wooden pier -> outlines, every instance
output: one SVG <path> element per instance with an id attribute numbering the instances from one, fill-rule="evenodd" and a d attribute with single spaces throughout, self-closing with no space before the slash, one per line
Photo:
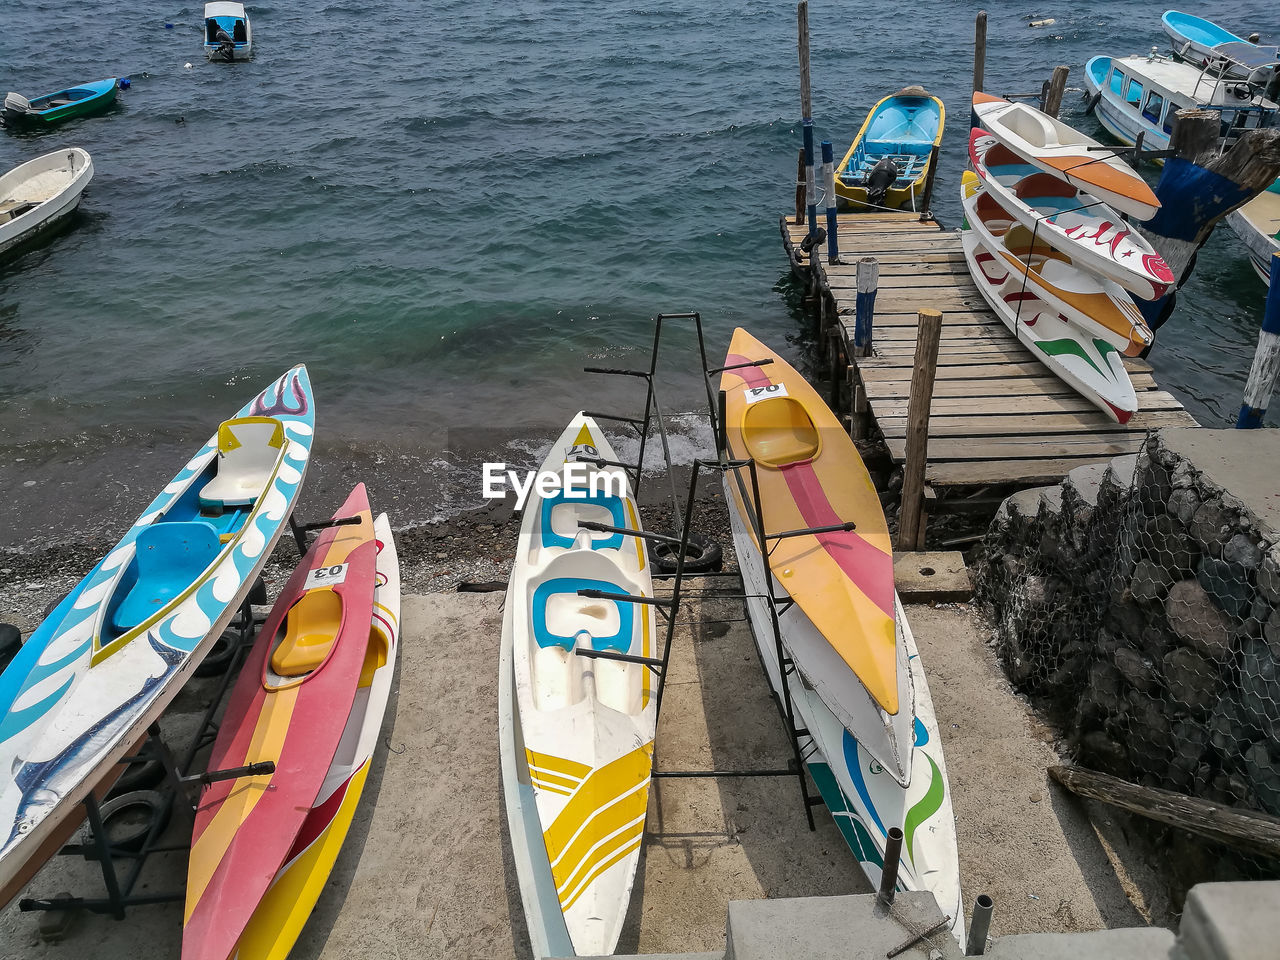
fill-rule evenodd
<path id="1" fill-rule="evenodd" d="M 907 460 L 908 412 L 920 310 L 940 310 L 942 317 L 936 370 L 927 422 L 927 455 L 923 470 L 924 500 L 936 511 L 980 493 L 1002 496 L 1017 488 L 1058 482 L 1070 469 L 1136 451 L 1149 428 L 1196 424 L 1174 396 L 1159 389 L 1148 363 L 1138 359 L 1125 359 L 1139 402 L 1138 412 L 1124 425 L 1117 424 L 1047 370 L 993 313 L 970 277 L 957 232 L 943 230 L 935 220 L 910 212 L 844 213 L 838 216 L 839 263 L 828 263 L 824 243 L 808 258 L 800 249 L 808 227 L 787 216 L 780 221 L 782 238 L 794 271 L 803 279 L 820 318 L 824 349 L 836 378 L 848 378 L 853 435 L 868 436 L 878 430 L 895 465 Z M 878 291 L 875 301 L 872 356 L 856 357 L 853 347 L 857 262 L 867 256 L 878 261 Z M 924 544 L 921 523 L 917 549 Z"/>

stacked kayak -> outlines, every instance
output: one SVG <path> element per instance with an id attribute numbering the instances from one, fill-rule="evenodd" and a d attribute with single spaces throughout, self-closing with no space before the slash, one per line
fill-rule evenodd
<path id="1" fill-rule="evenodd" d="M 78 803 L 113 770 L 165 708 L 242 604 L 289 518 L 308 465 L 314 428 L 314 404 L 305 367 L 297 366 L 280 378 L 224 423 L 152 502 L 110 553 L 57 605 L 0 677 L 0 890 L 30 870 L 33 861 L 53 854 L 49 840 L 82 814 Z"/>
<path id="2" fill-rule="evenodd" d="M 989 133 L 975 128 L 970 137 L 970 158 L 975 172 L 1000 206 L 1036 235 L 1036 239 L 1048 243 L 1086 269 L 1108 278 L 1141 299 L 1159 299 L 1176 281 L 1164 259 L 1108 205 L 1054 175 L 1043 172 L 1039 166 L 1025 161 Z"/>
<path id="3" fill-rule="evenodd" d="M 1126 424 L 1138 409 L 1138 400 L 1122 356 L 1139 356 L 1153 343 L 1153 334 L 1129 292 L 1148 300 L 1164 296 L 1176 281 L 1166 262 L 1116 212 L 1146 220 L 1161 204 L 1141 177 L 1100 144 L 1032 107 L 975 92 L 974 112 L 988 129 L 974 128 L 970 138 L 970 159 L 975 172 L 965 172 L 961 192 L 965 216 L 961 244 L 975 284 L 1001 320 L 1048 369 L 1114 421 Z"/>
<path id="4" fill-rule="evenodd" d="M 595 421 L 580 412 L 553 445 L 542 470 L 560 475 L 560 491 L 545 497 L 536 488 L 525 505 L 518 547 L 507 594 L 499 671 L 499 735 L 504 797 L 515 865 L 534 957 L 612 954 L 629 907 L 645 823 L 656 725 L 656 689 L 648 667 L 617 656 L 655 657 L 656 628 L 652 604 L 652 578 L 644 540 L 631 535 L 582 528 L 583 521 L 629 530 L 639 530 L 640 518 L 623 470 L 595 463 L 618 460 Z"/>
<path id="5" fill-rule="evenodd" d="M 186 960 L 225 960 L 230 957 L 284 957 L 289 952 L 328 878 L 359 800 L 387 702 L 398 642 L 399 584 L 395 550 L 385 514 L 374 523 L 363 484 L 356 487 L 292 574 L 262 629 L 232 692 L 208 768 L 227 769 L 268 761 L 275 763 L 274 773 L 217 782 L 206 788 L 197 809 L 189 866 L 182 956 Z"/>
<path id="6" fill-rule="evenodd" d="M 916 647 L 894 588 L 893 557 L 887 525 L 871 479 L 848 433 L 801 375 L 745 330 L 736 330 L 719 387 L 726 393 L 726 436 L 731 457 L 755 460 L 759 490 L 750 489 L 750 474 L 741 470 L 726 476 L 730 521 L 746 590 L 749 618 L 770 682 L 780 697 L 786 683 L 802 731 L 801 746 L 809 769 L 848 844 L 873 883 L 880 881 L 888 829 L 898 826 L 905 834 L 899 870 L 900 888 L 932 891 L 959 939 L 963 931 L 955 826 L 936 719 Z M 764 535 L 855 523 L 854 529 L 814 533 L 768 541 L 769 568 L 765 566 L 753 504 L 759 496 Z M 778 619 L 784 651 L 795 662 L 796 672 L 780 670 L 767 594 L 795 601 L 779 607 Z"/>
<path id="7" fill-rule="evenodd" d="M 945 119 L 945 109 L 941 100 L 928 94 L 922 87 L 913 86 L 880 100 L 871 110 L 837 169 L 835 191 L 842 204 L 858 209 L 870 204 L 873 208 L 914 206 L 927 180 L 934 149 L 941 141 Z"/>

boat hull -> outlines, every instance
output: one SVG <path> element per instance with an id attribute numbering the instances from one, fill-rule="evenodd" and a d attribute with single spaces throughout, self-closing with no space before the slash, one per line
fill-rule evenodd
<path id="1" fill-rule="evenodd" d="M 536 489 L 524 509 L 519 545 L 508 588 L 500 669 L 500 739 L 507 818 L 531 943 L 536 956 L 612 954 L 630 904 L 647 810 L 656 720 L 656 698 L 650 671 L 641 664 L 579 655 L 579 651 L 657 657 L 653 606 L 614 598 L 622 593 L 640 599 L 654 596 L 645 543 L 637 537 L 582 529 L 581 521 L 601 521 L 618 528 L 639 529 L 639 514 L 620 468 L 594 466 L 596 459 L 617 459 L 596 423 L 580 413 L 553 445 L 542 470 L 561 475 L 564 492 L 545 498 Z"/>
<path id="2" fill-rule="evenodd" d="M 92 160 L 87 152 L 77 147 L 40 157 L 21 165 L 0 178 L 0 217 L 6 216 L 4 209 L 8 204 L 36 202 L 36 206 L 15 217 L 0 221 L 0 257 L 45 236 L 75 211 L 94 173 Z M 46 186 L 41 181 L 54 180 L 53 184 Z"/>
<path id="3" fill-rule="evenodd" d="M 883 868 L 888 829 L 895 826 L 905 831 L 897 887 L 903 890 L 927 890 L 934 895 L 943 913 L 951 919 L 950 932 L 963 943 L 964 929 L 954 816 L 939 733 L 926 680 L 904 613 L 895 598 L 899 639 L 911 672 L 912 701 L 903 708 L 911 717 L 913 733 L 910 786 L 904 788 L 869 752 L 856 731 L 843 726 L 808 684 L 791 671 L 786 682 L 798 727 L 806 731 L 800 740 L 807 767 L 844 839 L 871 883 L 878 888 Z M 766 573 L 739 499 L 731 488 L 727 490 L 730 524 L 744 583 L 750 625 L 769 683 L 781 702 L 783 689 L 766 592 Z M 784 615 L 783 635 L 796 628 L 805 615 L 794 605 Z"/>
<path id="4" fill-rule="evenodd" d="M 16 875 L 84 798 L 162 713 L 242 605 L 286 524 L 306 472 L 313 433 L 314 411 L 305 367 L 298 366 L 270 386 L 240 411 L 280 422 L 282 442 L 278 463 L 239 531 L 185 591 L 137 627 L 100 646 L 100 635 L 122 578 L 134 562 L 139 535 L 194 499 L 193 482 L 204 476 L 219 451 L 217 433 L 156 498 L 119 543 L 44 620 L 0 679 L 0 888 Z"/>
<path id="5" fill-rule="evenodd" d="M 1227 216 L 1227 222 L 1246 247 L 1251 263 L 1259 277 L 1269 285 L 1271 265 L 1274 256 L 1280 252 L 1280 193 L 1275 190 L 1278 183 Z"/>
<path id="6" fill-rule="evenodd" d="M 376 548 L 367 493 L 359 483 L 333 518 L 346 523 L 325 527 L 293 573 L 267 619 L 231 693 L 208 765 L 215 771 L 271 761 L 275 772 L 216 782 L 206 787 L 197 806 L 189 864 L 182 955 L 185 960 L 227 960 L 291 851 L 334 760 L 351 713 L 369 645 L 376 574 Z"/>
<path id="7" fill-rule="evenodd" d="M 21 112 L 5 109 L 3 115 L 5 122 L 17 126 L 25 125 L 46 126 L 57 124 L 70 119 L 92 115 L 104 110 L 114 103 L 117 97 L 118 83 L 116 77 L 107 79 L 41 96 L 31 101 L 31 109 Z M 67 96 L 76 96 L 72 101 L 57 105 L 45 107 L 39 106 L 44 102 L 57 100 Z"/>

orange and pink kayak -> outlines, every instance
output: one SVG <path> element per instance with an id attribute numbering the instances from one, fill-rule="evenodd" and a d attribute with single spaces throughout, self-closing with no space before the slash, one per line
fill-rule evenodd
<path id="1" fill-rule="evenodd" d="M 295 847 L 339 748 L 366 664 L 373 610 L 377 550 L 367 492 L 359 484 L 333 518 L 356 521 L 324 529 L 290 578 L 264 626 L 234 688 L 208 766 L 213 771 L 273 760 L 275 773 L 217 782 L 206 788 L 196 812 L 188 874 L 182 960 L 228 960 L 250 920 Z"/>
<path id="2" fill-rule="evenodd" d="M 890 537 L 879 499 L 868 472 L 843 427 L 816 392 L 798 372 L 743 329 L 735 330 L 720 386 L 726 393 L 726 436 L 732 456 L 755 459 L 765 535 L 855 522 L 856 529 L 796 536 L 767 543 L 773 575 L 885 714 L 896 715 L 900 706 L 899 659 L 896 641 L 894 573 Z M 831 675 L 796 651 L 797 664 L 822 692 Z M 841 697 L 833 692 L 823 698 L 838 717 L 848 716 L 840 707 Z M 730 482 L 731 495 L 741 501 L 745 492 Z"/>

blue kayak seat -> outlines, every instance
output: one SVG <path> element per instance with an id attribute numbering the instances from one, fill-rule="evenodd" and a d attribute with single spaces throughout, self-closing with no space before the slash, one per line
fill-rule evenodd
<path id="1" fill-rule="evenodd" d="M 573 530 L 567 535 L 557 532 L 553 526 L 553 515 L 556 508 L 564 504 L 572 509 L 573 505 L 593 505 L 607 510 L 610 515 L 609 525 L 623 528 L 627 527 L 624 503 L 619 497 L 585 490 L 575 490 L 575 496 L 569 498 L 563 489 L 543 500 L 540 513 L 541 538 L 543 547 L 572 548 L 579 530 Z M 592 531 L 591 549 L 621 549 L 623 544 L 623 534 L 609 534 Z"/>
<path id="2" fill-rule="evenodd" d="M 535 639 L 541 649 L 558 645 L 571 652 L 584 632 L 588 636 L 594 649 L 626 652 L 630 649 L 634 625 L 634 604 L 626 601 L 599 599 L 577 596 L 578 590 L 593 589 L 611 593 L 627 592 L 618 585 L 605 581 L 575 577 L 563 577 L 546 580 L 536 588 L 532 601 L 531 620 Z M 576 629 L 570 634 L 554 633 L 548 623 L 548 604 L 555 596 L 568 594 L 568 604 L 561 604 L 560 612 Z M 611 610 L 616 610 L 619 628 L 612 634 L 597 636 L 588 627 L 593 619 L 604 622 Z"/>
<path id="3" fill-rule="evenodd" d="M 143 623 L 187 589 L 218 555 L 221 549 L 218 533 L 211 524 L 201 521 L 160 521 L 139 532 L 135 545 L 136 580 L 111 617 L 111 626 L 119 633 L 124 633 Z"/>

